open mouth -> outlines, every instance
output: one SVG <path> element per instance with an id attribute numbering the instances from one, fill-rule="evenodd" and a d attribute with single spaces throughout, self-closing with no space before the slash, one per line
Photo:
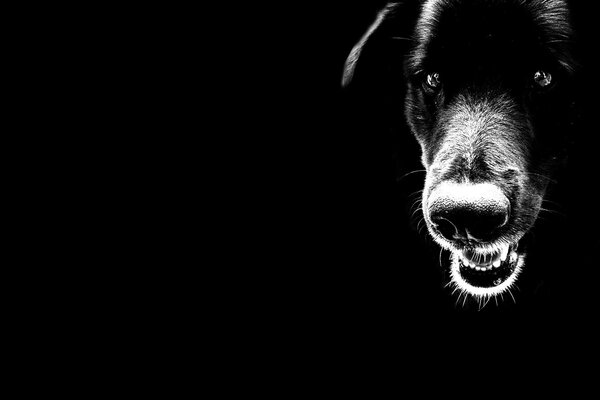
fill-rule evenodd
<path id="1" fill-rule="evenodd" d="M 520 272 L 524 262 L 524 254 L 518 253 L 518 243 L 510 244 L 506 243 L 498 246 L 491 251 L 477 248 L 466 248 L 460 251 L 453 251 L 451 258 L 452 262 L 451 269 L 452 280 L 459 289 L 472 295 L 486 297 L 500 294 L 511 288 Z"/>

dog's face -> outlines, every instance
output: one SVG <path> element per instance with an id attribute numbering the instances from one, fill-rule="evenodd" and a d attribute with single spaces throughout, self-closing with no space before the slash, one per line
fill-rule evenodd
<path id="1" fill-rule="evenodd" d="M 405 108 L 406 119 L 422 150 L 421 160 L 427 172 L 422 199 L 422 210 L 429 232 L 438 244 L 451 252 L 451 278 L 461 291 L 483 298 L 501 294 L 513 285 L 526 263 L 526 251 L 522 240 L 534 225 L 544 200 L 546 189 L 559 158 L 565 126 L 561 125 L 568 107 L 561 93 L 572 69 L 567 46 L 571 36 L 566 5 L 560 0 L 508 0 L 504 1 L 448 0 L 427 0 L 420 5 L 409 48 L 404 60 L 407 89 Z"/>

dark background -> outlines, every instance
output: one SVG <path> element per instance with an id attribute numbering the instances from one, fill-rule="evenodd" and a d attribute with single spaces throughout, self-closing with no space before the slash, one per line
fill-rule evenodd
<path id="1" fill-rule="evenodd" d="M 103 10 L 118 19 L 119 30 L 101 12 L 99 24 L 88 26 L 86 17 L 74 19 L 93 33 L 91 38 L 79 35 L 80 29 L 65 29 L 65 39 L 46 38 L 60 74 L 41 79 L 57 86 L 70 81 L 77 89 L 59 92 L 69 98 L 67 108 L 53 98 L 54 90 L 47 90 L 40 102 L 57 105 L 61 116 L 72 126 L 76 140 L 62 150 L 79 160 L 65 158 L 64 175 L 91 187 L 87 193 L 69 180 L 64 184 L 77 193 L 61 205 L 75 214 L 74 228 L 67 224 L 73 242 L 55 234 L 53 222 L 48 235 L 62 242 L 51 251 L 64 250 L 73 261 L 73 270 L 60 273 L 43 261 L 39 296 L 28 300 L 36 312 L 48 313 L 39 323 L 30 310 L 18 311 L 22 319 L 36 321 L 26 348 L 40 342 L 56 352 L 48 361 L 61 360 L 64 341 L 78 353 L 74 368 L 96 360 L 77 345 L 95 350 L 107 359 L 102 372 L 123 369 L 123 381 L 145 368 L 154 373 L 172 369 L 179 379 L 205 377 L 195 369 L 210 351 L 217 353 L 208 369 L 216 373 L 238 369 L 241 376 L 253 376 L 259 364 L 272 366 L 258 373 L 270 385 L 293 368 L 293 375 L 313 383 L 379 366 L 381 362 L 403 363 L 414 349 L 425 364 L 428 349 L 443 356 L 468 337 L 475 353 L 494 339 L 494 350 L 524 342 L 544 351 L 539 338 L 549 339 L 553 355 L 586 352 L 596 338 L 598 205 L 594 192 L 598 179 L 597 157 L 598 61 L 591 58 L 596 49 L 596 14 L 585 8 L 576 12 L 582 68 L 580 84 L 581 130 L 557 200 L 568 219 L 549 219 L 538 241 L 550 252 L 564 245 L 577 250 L 563 253 L 551 264 L 564 274 L 550 276 L 537 302 L 522 298 L 498 310 L 490 303 L 483 311 L 459 306 L 444 286 L 447 281 L 439 265 L 439 250 L 410 216 L 422 184 L 422 174 L 403 175 L 420 167 L 418 145 L 407 132 L 389 130 L 376 101 L 355 101 L 340 86 L 344 62 L 350 50 L 371 23 L 384 1 L 330 1 L 317 4 L 288 2 L 268 7 L 250 2 L 222 11 L 163 10 L 160 4 L 128 11 Z M 442 367 L 419 364 L 409 366 L 418 373 Z M 64 54 L 55 51 L 55 43 L 66 43 Z M 46 282 L 45 274 L 54 276 L 59 285 Z M 54 163 L 62 154 L 49 152 Z M 89 57 L 81 58 L 78 49 L 85 49 Z M 92 173 L 80 166 L 92 163 Z M 236 386 L 232 379 L 224 387 Z M 62 219 L 60 210 L 52 217 Z"/>

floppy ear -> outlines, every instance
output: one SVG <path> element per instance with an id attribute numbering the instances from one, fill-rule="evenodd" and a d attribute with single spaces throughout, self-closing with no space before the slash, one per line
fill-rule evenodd
<path id="1" fill-rule="evenodd" d="M 420 1 L 409 1 L 388 3 L 378 14 L 375 20 L 352 49 L 345 63 L 342 80 L 342 86 L 347 87 L 360 76 L 367 76 L 382 72 L 386 67 L 389 71 L 390 64 L 396 64 L 394 69 L 398 74 L 403 74 L 402 60 L 412 40 L 412 32 L 418 13 Z"/>

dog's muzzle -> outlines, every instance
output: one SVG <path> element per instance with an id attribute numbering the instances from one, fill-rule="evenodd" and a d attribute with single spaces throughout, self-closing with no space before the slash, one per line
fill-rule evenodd
<path id="1" fill-rule="evenodd" d="M 523 257 L 518 254 L 518 239 L 510 236 L 508 227 L 511 215 L 511 208 L 509 200 L 499 187 L 490 183 L 471 184 L 467 183 L 442 182 L 431 190 L 425 205 L 427 220 L 433 236 L 441 246 L 452 252 L 452 261 L 451 272 L 454 283 L 463 290 L 475 295 L 487 296 L 501 293 L 513 284 L 523 263 Z"/>

